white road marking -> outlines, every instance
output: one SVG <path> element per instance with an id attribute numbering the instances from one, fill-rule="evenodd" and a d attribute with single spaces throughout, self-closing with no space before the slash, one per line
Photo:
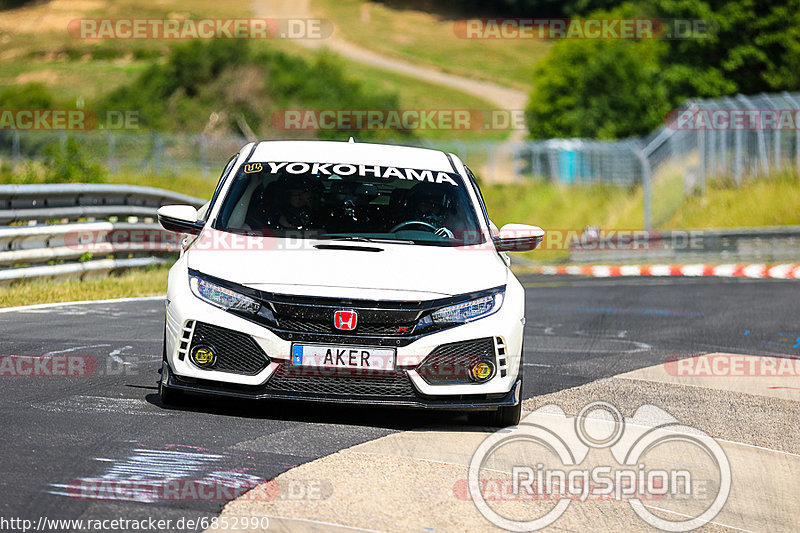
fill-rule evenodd
<path id="1" fill-rule="evenodd" d="M 189 485 L 197 484 L 226 487 L 241 492 L 262 483 L 267 480 L 238 470 L 215 470 L 216 465 L 227 456 L 202 452 L 184 452 L 168 450 L 136 448 L 128 457 L 121 460 L 95 456 L 94 461 L 108 463 L 106 470 L 101 476 L 81 477 L 68 484 L 60 483 L 51 483 L 47 493 L 89 500 L 135 501 L 142 503 L 151 503 L 168 499 L 170 495 L 160 492 L 169 484 L 179 480 L 187 480 Z"/>
<path id="2" fill-rule="evenodd" d="M 115 361 L 119 363 L 124 365 L 128 365 L 133 364 L 124 360 L 118 355 L 126 350 L 132 349 L 134 347 L 126 344 L 126 346 L 113 350 L 109 353 L 109 357 L 110 357 Z"/>
<path id="3" fill-rule="evenodd" d="M 41 404 L 33 404 L 36 407 L 52 413 L 69 412 L 93 412 L 134 415 L 147 415 L 168 416 L 170 413 L 157 408 L 142 399 L 101 397 L 97 396 L 83 396 L 79 395 L 62 400 Z"/>
<path id="4" fill-rule="evenodd" d="M 293 518 L 270 515 L 264 515 L 271 519 L 281 520 L 302 522 L 327 526 L 333 526 L 344 529 L 369 533 L 384 533 L 383 530 L 366 529 L 332 522 L 321 521 L 309 519 Z"/>
<path id="5" fill-rule="evenodd" d="M 652 346 L 646 343 L 617 337 L 579 335 L 574 337 L 554 336 L 540 337 L 540 341 L 545 339 L 550 342 L 545 347 L 542 343 L 531 345 L 526 345 L 525 351 L 533 353 L 580 353 L 592 355 L 597 355 L 613 353 L 620 354 L 628 354 L 648 351 L 652 350 Z M 610 347 L 603 349 L 603 344 L 597 341 L 614 341 L 619 348 L 614 348 Z M 575 341 L 586 341 L 589 340 L 593 341 L 589 349 L 583 344 L 575 348 Z M 564 340 L 558 346 L 551 343 L 556 342 L 559 338 Z M 622 343 L 633 346 L 622 347 Z"/>
<path id="6" fill-rule="evenodd" d="M 45 353 L 44 355 L 47 356 L 71 352 L 88 349 L 90 348 L 105 347 L 111 346 L 111 344 L 96 344 L 94 345 L 89 345 L 79 346 L 71 348 L 60 350 L 56 350 Z"/>
<path id="7" fill-rule="evenodd" d="M 143 297 L 123 298 L 99 300 L 92 300 L 60 302 L 11 307 L 0 308 L 0 313 L 5 313 L 36 310 L 78 305 L 85 305 L 109 303 L 121 303 L 139 301 L 146 301 L 165 300 L 165 296 L 152 296 L 150 297 Z"/>
<path id="8" fill-rule="evenodd" d="M 642 503 L 642 505 L 646 507 L 650 508 L 670 514 L 680 516 L 691 519 L 696 518 L 693 516 L 681 513 L 667 509 Z M 753 530 L 744 529 L 733 526 L 719 522 L 711 520 L 709 520 L 708 523 L 717 525 L 739 531 L 750 533 L 754 533 Z"/>

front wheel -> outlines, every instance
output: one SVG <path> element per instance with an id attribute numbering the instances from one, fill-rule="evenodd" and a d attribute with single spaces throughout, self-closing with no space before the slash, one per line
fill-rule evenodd
<path id="1" fill-rule="evenodd" d="M 172 406 L 179 405 L 183 397 L 183 391 L 173 389 L 165 385 L 165 381 L 167 381 L 169 377 L 169 368 L 167 364 L 166 349 L 166 322 L 165 324 L 162 348 L 162 362 L 161 375 L 158 384 L 158 393 L 161 403 L 166 406 Z"/>
<path id="2" fill-rule="evenodd" d="M 163 382 L 159 380 L 158 392 L 161 403 L 167 406 L 173 406 L 180 405 L 183 398 L 183 391 L 177 390 L 164 386 Z"/>
<path id="3" fill-rule="evenodd" d="M 522 400 L 515 406 L 504 406 L 497 409 L 494 414 L 494 422 L 493 426 L 503 428 L 518 425 L 521 419 L 521 414 Z"/>
<path id="4" fill-rule="evenodd" d="M 491 427 L 502 428 L 518 425 L 521 419 L 522 407 L 522 397 L 516 405 L 510 406 L 503 406 L 491 411 L 474 412 L 468 414 L 468 421 L 473 424 L 478 425 Z M 519 386 L 520 394 L 522 386 L 520 377 L 520 383 L 514 387 Z"/>
<path id="5" fill-rule="evenodd" d="M 521 412 L 522 402 L 520 401 L 517 405 L 511 406 L 503 406 L 491 411 L 486 411 L 471 413 L 468 414 L 468 421 L 473 424 L 483 426 L 502 428 L 518 425 L 521 419 Z"/>

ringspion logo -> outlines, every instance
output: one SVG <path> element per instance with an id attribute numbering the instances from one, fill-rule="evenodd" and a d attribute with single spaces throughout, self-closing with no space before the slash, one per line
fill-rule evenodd
<path id="1" fill-rule="evenodd" d="M 731 490 L 731 467 L 723 448 L 705 432 L 683 425 L 666 411 L 651 405 L 643 405 L 628 419 L 612 404 L 598 400 L 584 406 L 577 416 L 567 416 L 559 406 L 549 404 L 526 416 L 518 426 L 501 430 L 490 435 L 479 445 L 470 462 L 467 481 L 469 496 L 482 516 L 495 526 L 511 531 L 536 531 L 552 525 L 572 506 L 591 500 L 607 499 L 626 502 L 645 523 L 665 531 L 689 531 L 706 524 L 717 516 L 724 506 Z M 656 514 L 647 502 L 658 500 L 658 509 L 668 512 Z M 552 502 L 550 506 L 531 506 L 530 501 Z M 496 481 L 500 473 L 505 473 L 499 487 Z M 454 488 L 457 497 L 461 486 L 457 484 Z"/>

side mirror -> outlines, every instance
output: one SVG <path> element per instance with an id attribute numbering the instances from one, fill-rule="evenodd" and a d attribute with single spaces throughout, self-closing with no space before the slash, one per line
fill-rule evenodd
<path id="1" fill-rule="evenodd" d="M 516 251 L 518 252 L 534 250 L 542 242 L 545 232 L 540 227 L 522 224 L 506 224 L 499 230 L 499 234 L 493 237 L 493 241 L 497 251 L 502 252 Z"/>
<path id="2" fill-rule="evenodd" d="M 188 205 L 167 205 L 159 208 L 157 212 L 159 222 L 166 230 L 178 233 L 184 233 L 197 235 L 201 232 L 206 222 L 197 220 L 198 213 L 195 207 Z"/>

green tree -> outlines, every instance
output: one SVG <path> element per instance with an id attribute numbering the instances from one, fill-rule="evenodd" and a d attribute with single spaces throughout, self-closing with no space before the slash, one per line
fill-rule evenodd
<path id="1" fill-rule="evenodd" d="M 672 36 L 656 41 L 596 41 L 566 40 L 555 43 L 536 71 L 528 111 L 529 129 L 533 137 L 576 136 L 595 138 L 616 138 L 647 133 L 660 124 L 666 112 L 692 98 L 711 98 L 739 93 L 748 94 L 800 89 L 800 0 L 783 0 L 772 2 L 741 0 L 730 2 L 719 0 L 643 0 L 635 4 L 624 4 L 609 12 L 594 12 L 590 16 L 604 18 L 633 18 L 650 17 L 663 19 L 673 31 Z M 675 33 L 675 20 L 688 22 L 693 32 L 687 34 Z"/>
<path id="2" fill-rule="evenodd" d="M 675 19 L 711 21 L 710 31 L 684 38 L 666 40 L 667 47 L 662 59 L 665 81 L 674 100 L 696 97 L 713 97 L 738 93 L 751 94 L 767 91 L 796 90 L 800 87 L 800 0 L 785 0 L 768 2 L 753 0 L 738 0 L 731 2 L 719 0 L 702 1 L 688 0 L 654 0 L 645 7 L 654 16 L 669 20 Z"/>
<path id="3" fill-rule="evenodd" d="M 661 77 L 659 58 L 663 50 L 662 42 L 654 41 L 592 40 L 564 40 L 556 43 L 535 70 L 534 86 L 526 113 L 531 136 L 535 138 L 564 137 L 580 137 L 611 139 L 647 133 L 660 123 L 670 108 L 668 93 Z"/>

